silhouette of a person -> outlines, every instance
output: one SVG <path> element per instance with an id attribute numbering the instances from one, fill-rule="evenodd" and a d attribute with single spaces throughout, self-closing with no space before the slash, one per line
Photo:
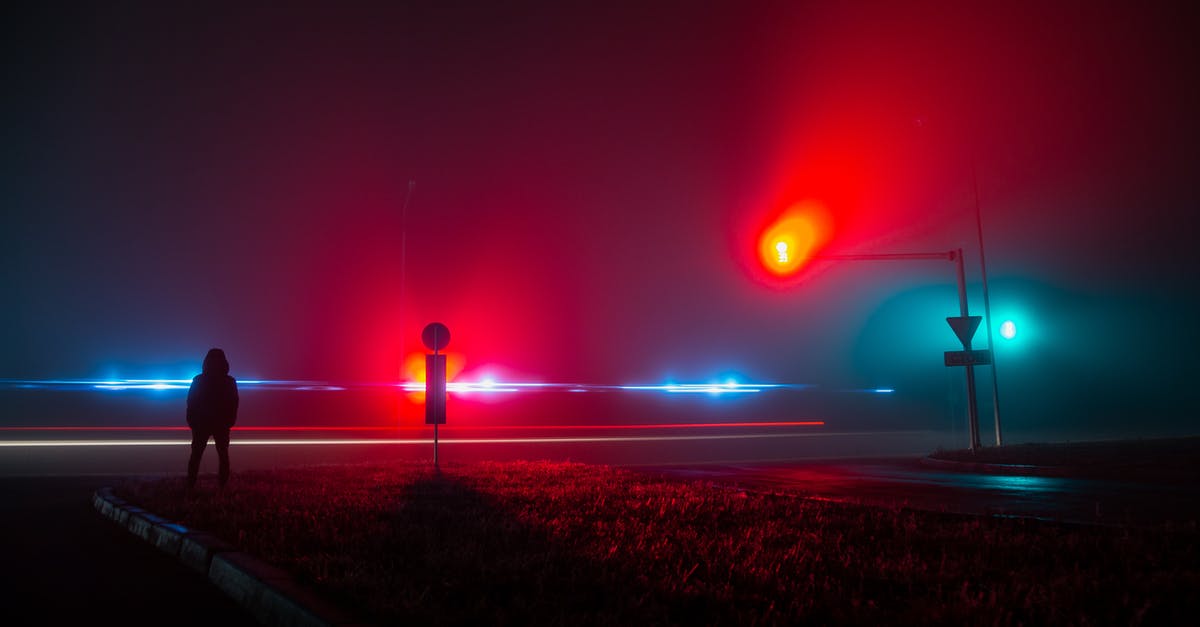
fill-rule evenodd
<path id="1" fill-rule="evenodd" d="M 229 451 L 230 431 L 236 421 L 239 398 L 235 379 L 229 375 L 229 364 L 222 349 L 214 348 L 209 350 L 203 362 L 202 373 L 194 377 L 188 393 L 186 417 L 192 436 L 187 482 L 189 489 L 195 486 L 202 456 L 210 437 L 214 440 L 219 458 L 219 483 L 224 488 L 230 476 Z"/>

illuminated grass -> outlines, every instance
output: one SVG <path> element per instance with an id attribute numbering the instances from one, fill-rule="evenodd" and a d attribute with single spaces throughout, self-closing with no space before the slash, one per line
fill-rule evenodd
<path id="1" fill-rule="evenodd" d="M 769 624 L 824 623 L 909 624 L 1122 624 L 1178 622 L 1200 610 L 1200 552 L 1196 527 L 1143 530 L 1067 526 L 1033 521 L 980 518 L 850 506 L 658 478 L 610 467 L 544 462 L 448 466 L 437 476 L 428 467 L 408 464 L 332 466 L 237 474 L 229 491 L 184 498 L 181 479 L 131 483 L 119 490 L 125 497 L 164 516 L 212 532 L 290 571 L 334 600 L 372 622 L 426 624 Z"/>

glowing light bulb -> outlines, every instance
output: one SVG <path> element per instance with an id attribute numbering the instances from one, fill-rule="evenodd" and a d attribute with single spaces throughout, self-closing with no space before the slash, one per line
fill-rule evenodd
<path id="1" fill-rule="evenodd" d="M 1010 340 L 1016 337 L 1016 328 L 1015 323 L 1011 320 L 1006 320 L 1000 325 L 999 334 L 1005 339 Z"/>
<path id="2" fill-rule="evenodd" d="M 764 227 L 757 240 L 758 260 L 764 270 L 775 277 L 786 278 L 797 274 L 828 240 L 832 229 L 831 219 L 824 207 L 814 201 L 804 201 L 795 204 L 777 216 L 774 221 Z"/>

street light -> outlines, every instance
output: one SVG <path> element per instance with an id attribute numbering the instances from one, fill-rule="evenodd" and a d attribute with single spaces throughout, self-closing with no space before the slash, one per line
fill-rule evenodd
<path id="1" fill-rule="evenodd" d="M 830 220 L 827 211 L 818 203 L 807 201 L 792 205 L 760 233 L 758 244 L 758 256 L 764 268 L 774 276 L 785 277 L 798 272 L 812 257 L 814 252 L 825 243 L 831 232 Z"/>
<path id="2" fill-rule="evenodd" d="M 980 258 L 983 300 L 984 304 L 985 323 L 987 327 L 987 346 L 989 353 L 993 351 L 992 329 L 990 303 L 984 245 L 981 210 L 979 198 L 978 180 L 972 160 L 972 179 L 974 195 L 976 220 Z M 996 367 L 993 353 L 993 360 L 991 366 L 992 392 L 993 400 L 995 437 L 997 446 L 1002 446 L 998 385 Z M 1012 336 L 1005 338 L 1010 340 L 1015 334 L 1015 324 L 1011 328 Z"/>

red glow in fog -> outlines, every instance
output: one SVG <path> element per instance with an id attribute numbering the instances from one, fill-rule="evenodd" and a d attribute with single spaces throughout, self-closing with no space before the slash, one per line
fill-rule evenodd
<path id="1" fill-rule="evenodd" d="M 807 201 L 793 205 L 763 230 L 759 237 L 758 248 L 760 263 L 771 274 L 780 277 L 790 276 L 799 271 L 828 240 L 832 229 L 828 212 L 816 202 Z"/>

